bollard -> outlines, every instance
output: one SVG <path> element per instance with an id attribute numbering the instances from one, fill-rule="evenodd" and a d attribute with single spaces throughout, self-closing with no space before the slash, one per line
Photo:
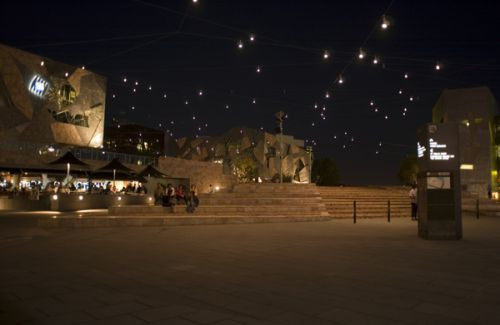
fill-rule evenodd
<path id="1" fill-rule="evenodd" d="M 353 223 L 356 224 L 356 200 L 354 200 L 353 203 Z"/>
<path id="2" fill-rule="evenodd" d="M 390 224 L 391 219 L 390 204 L 390 200 L 388 200 L 387 205 L 388 208 L 387 213 L 387 220 Z"/>
<path id="3" fill-rule="evenodd" d="M 479 219 L 479 199 L 476 199 L 476 219 Z"/>

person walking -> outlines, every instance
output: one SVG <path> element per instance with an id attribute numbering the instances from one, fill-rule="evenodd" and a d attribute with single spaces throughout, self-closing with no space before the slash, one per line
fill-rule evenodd
<path id="1" fill-rule="evenodd" d="M 190 186 L 189 197 L 187 200 L 187 204 L 186 211 L 189 213 L 194 213 L 194 212 L 197 206 L 198 208 L 199 202 L 198 193 L 197 188 L 195 184 L 194 184 Z"/>
<path id="2" fill-rule="evenodd" d="M 417 188 L 415 184 L 413 184 L 411 189 L 409 193 L 410 203 L 411 201 L 411 220 L 417 220 L 418 203 L 417 202 L 418 195 Z"/>
<path id="3" fill-rule="evenodd" d="M 492 199 L 492 188 L 491 184 L 488 184 L 487 189 L 487 191 L 488 199 Z"/>

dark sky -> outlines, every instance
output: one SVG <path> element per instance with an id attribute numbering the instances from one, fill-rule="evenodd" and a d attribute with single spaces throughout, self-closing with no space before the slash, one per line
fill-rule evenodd
<path id="1" fill-rule="evenodd" d="M 153 1 L 89 1 L 12 1 L 0 3 L 0 42 L 61 61 L 90 69 L 108 77 L 107 123 L 113 118 L 168 129 L 176 138 L 188 135 L 215 135 L 240 125 L 274 131 L 274 113 L 281 110 L 288 113 L 284 132 L 315 143 L 315 157 L 332 157 L 338 164 L 343 182 L 349 184 L 389 184 L 397 182 L 396 174 L 401 158 L 415 152 L 415 129 L 430 120 L 432 106 L 443 89 L 486 85 L 498 97 L 500 90 L 500 25 L 495 1 L 393 1 L 355 1 L 269 0 L 263 1 L 205 0 Z M 379 26 L 384 12 L 390 21 L 389 29 L 382 30 Z M 356 56 L 362 44 L 367 56 L 361 63 Z M 326 48 L 333 55 L 325 61 L 322 54 Z M 342 71 L 344 83 L 340 85 L 334 83 Z M 373 55 L 377 55 L 382 63 L 373 65 Z M 249 33 L 255 33 L 255 43 L 249 43 Z M 437 60 L 443 66 L 441 71 L 434 70 Z M 237 49 L 238 40 L 244 41 L 244 49 Z M 326 120 L 319 115 L 324 104 Z M 328 89 L 332 97 L 324 98 Z M 406 117 L 401 113 L 407 108 Z"/>

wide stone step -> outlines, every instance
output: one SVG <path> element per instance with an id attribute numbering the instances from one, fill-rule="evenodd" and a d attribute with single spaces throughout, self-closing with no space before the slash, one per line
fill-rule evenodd
<path id="1" fill-rule="evenodd" d="M 260 198 L 236 197 L 204 197 L 200 198 L 200 202 L 204 205 L 295 205 L 315 205 L 322 202 L 320 197 L 308 197 L 297 199 L 299 198 L 266 198 L 258 197 Z"/>

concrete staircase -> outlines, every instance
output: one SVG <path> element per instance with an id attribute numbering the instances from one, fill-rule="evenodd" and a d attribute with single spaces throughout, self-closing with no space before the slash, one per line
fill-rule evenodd
<path id="1" fill-rule="evenodd" d="M 187 214 L 185 205 L 177 205 L 172 209 L 159 206 L 116 206 L 109 208 L 109 215 L 125 215 L 129 216 L 150 215 L 177 215 L 253 217 L 259 216 L 282 217 L 296 217 L 301 219 L 309 217 L 324 220 L 329 220 L 329 215 L 316 186 L 312 184 L 297 184 L 252 183 L 235 185 L 231 191 L 208 194 L 199 194 L 200 204 L 194 214 Z"/>
<path id="2" fill-rule="evenodd" d="M 479 216 L 500 216 L 500 201 L 488 199 L 488 198 L 478 198 L 468 192 L 462 192 L 462 211 L 466 213 L 470 213 L 476 215 L 477 213 L 477 200 L 479 200 Z"/>
<path id="3" fill-rule="evenodd" d="M 401 186 L 385 187 L 365 186 L 367 187 L 317 187 L 329 213 L 332 218 L 353 218 L 353 202 L 356 201 L 356 214 L 357 218 L 378 218 L 382 217 L 386 218 L 388 213 L 388 201 L 390 201 L 390 211 L 391 217 L 410 217 L 411 212 L 409 196 L 408 197 L 409 189 Z"/>

